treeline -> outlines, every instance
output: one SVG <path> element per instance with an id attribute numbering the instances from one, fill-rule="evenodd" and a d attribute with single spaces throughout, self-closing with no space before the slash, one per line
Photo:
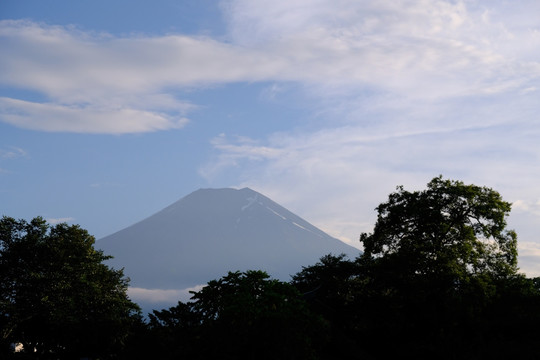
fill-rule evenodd
<path id="1" fill-rule="evenodd" d="M 538 279 L 527 279 L 522 276 L 490 281 L 471 279 L 471 283 L 452 290 L 446 289 L 439 283 L 419 280 L 407 281 L 367 277 L 360 260 L 351 261 L 340 256 L 327 255 L 316 265 L 305 268 L 290 284 L 270 279 L 264 272 L 256 271 L 230 273 L 222 278 L 211 282 L 188 303 L 181 303 L 169 309 L 153 312 L 143 331 L 130 347 L 134 355 L 143 353 L 163 359 L 324 359 L 382 359 L 397 358 L 436 359 L 538 359 L 540 355 L 538 347 L 540 311 L 540 290 Z"/>
<path id="2" fill-rule="evenodd" d="M 355 259 L 332 255 L 323 256 L 318 263 L 304 268 L 287 282 L 272 279 L 263 271 L 231 272 L 194 293 L 190 301 L 159 311 L 155 310 L 144 319 L 135 305 L 126 296 L 127 283 L 121 272 L 106 267 L 101 262 L 107 257 L 92 248 L 93 238 L 80 228 L 58 225 L 50 229 L 39 217 L 30 223 L 4 218 L 0 221 L 0 247 L 2 354 L 15 358 L 70 359 L 83 357 L 106 359 L 158 358 L 163 359 L 366 359 L 408 358 L 427 359 L 540 359 L 540 279 L 519 274 L 517 263 L 517 235 L 505 226 L 510 207 L 495 190 L 437 177 L 427 184 L 427 190 L 410 192 L 400 187 L 376 208 L 378 215 L 373 232 L 359 235 L 365 252 Z M 9 349 L 10 343 L 22 343 L 26 352 L 14 353 Z M 49 251 L 46 262 L 35 250 Z"/>

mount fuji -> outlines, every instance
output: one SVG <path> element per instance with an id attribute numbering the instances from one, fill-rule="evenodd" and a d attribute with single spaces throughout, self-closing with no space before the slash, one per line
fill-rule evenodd
<path id="1" fill-rule="evenodd" d="M 274 278 L 287 281 L 304 266 L 315 264 L 321 256 L 331 253 L 336 255 L 342 253 L 352 258 L 360 255 L 360 250 L 332 237 L 263 195 L 248 188 L 237 189 L 226 188 L 222 189 L 199 189 L 155 214 L 135 224 L 99 240 L 95 245 L 114 258 L 108 263 L 115 268 L 124 268 L 124 273 L 131 279 L 130 286 L 137 289 L 183 289 L 192 288 L 225 275 L 228 271 L 263 270 Z"/>

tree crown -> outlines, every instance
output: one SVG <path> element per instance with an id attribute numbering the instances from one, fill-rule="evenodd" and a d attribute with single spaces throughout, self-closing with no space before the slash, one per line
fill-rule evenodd
<path id="1" fill-rule="evenodd" d="M 410 274 L 428 275 L 449 274 L 460 277 L 481 273 L 502 276 L 514 274 L 517 270 L 517 237 L 514 231 L 506 229 L 506 219 L 511 209 L 511 204 L 502 200 L 499 193 L 489 188 L 472 185 L 466 185 L 461 181 L 446 180 L 439 176 L 428 182 L 427 190 L 410 192 L 399 186 L 396 192 L 389 195 L 388 201 L 377 206 L 378 217 L 372 234 L 361 233 L 360 240 L 364 246 L 363 260 L 391 259 L 401 264 L 404 271 Z"/>

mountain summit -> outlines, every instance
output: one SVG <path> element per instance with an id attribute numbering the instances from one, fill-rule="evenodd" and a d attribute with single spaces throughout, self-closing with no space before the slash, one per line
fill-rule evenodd
<path id="1" fill-rule="evenodd" d="M 150 217 L 98 241 L 97 246 L 114 257 L 110 264 L 117 268 L 125 267 L 125 274 L 131 278 L 130 286 L 143 288 L 178 289 L 192 287 L 222 276 L 230 271 L 254 269 L 267 271 L 274 278 L 290 281 L 290 276 L 300 271 L 302 266 L 313 265 L 320 257 L 329 253 L 337 254 L 344 253 L 351 257 L 357 256 L 360 251 L 330 236 L 260 193 L 247 188 L 239 189 L 200 189 L 190 194 Z"/>

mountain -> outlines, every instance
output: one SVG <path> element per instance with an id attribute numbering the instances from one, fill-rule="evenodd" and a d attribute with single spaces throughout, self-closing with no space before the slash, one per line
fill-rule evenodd
<path id="1" fill-rule="evenodd" d="M 304 266 L 315 264 L 320 257 L 329 253 L 337 254 L 344 253 L 354 259 L 360 251 L 332 237 L 263 195 L 248 188 L 238 189 L 199 189 L 155 214 L 137 223 L 98 241 L 96 246 L 115 258 L 109 263 L 116 268 L 125 268 L 125 274 L 131 278 L 131 287 L 151 289 L 183 289 L 208 282 L 224 275 L 229 271 L 254 269 L 267 271 L 272 277 L 287 281 Z"/>

